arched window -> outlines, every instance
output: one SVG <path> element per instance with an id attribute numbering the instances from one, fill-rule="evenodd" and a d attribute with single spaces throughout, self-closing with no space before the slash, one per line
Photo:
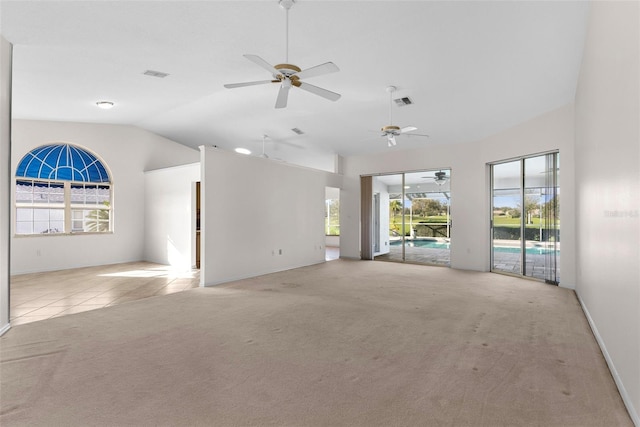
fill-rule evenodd
<path id="1" fill-rule="evenodd" d="M 112 231 L 112 186 L 108 169 L 96 155 L 82 148 L 69 144 L 52 144 L 39 147 L 26 154 L 19 163 L 16 172 L 16 235 L 45 234 L 64 234 L 93 232 L 102 233 Z"/>

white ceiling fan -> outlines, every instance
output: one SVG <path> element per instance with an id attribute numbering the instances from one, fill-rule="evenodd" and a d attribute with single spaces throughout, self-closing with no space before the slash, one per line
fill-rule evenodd
<path id="1" fill-rule="evenodd" d="M 295 2 L 295 0 L 279 0 L 280 6 L 286 10 L 286 46 L 285 63 L 272 65 L 257 55 L 248 54 L 242 55 L 246 58 L 267 71 L 272 75 L 272 80 L 265 80 L 241 83 L 225 84 L 224 87 L 229 88 L 234 88 L 257 85 L 272 83 L 280 83 L 280 87 L 276 101 L 275 108 L 285 108 L 287 104 L 289 89 L 293 86 L 322 97 L 332 101 L 337 101 L 341 96 L 340 94 L 318 87 L 302 81 L 304 79 L 339 71 L 339 69 L 332 61 L 303 70 L 297 66 L 288 63 L 289 37 L 289 11 Z"/>
<path id="2" fill-rule="evenodd" d="M 274 151 L 278 151 L 278 145 L 284 145 L 299 149 L 305 148 L 300 145 L 282 140 L 283 139 L 275 139 L 270 136 L 266 134 L 262 134 L 262 153 L 257 157 L 268 159 L 272 158 L 266 153 L 266 143 L 270 142 L 275 145 Z M 277 157 L 273 157 L 274 160 L 285 161 L 281 158 Z"/>
<path id="3" fill-rule="evenodd" d="M 412 136 L 416 136 L 429 137 L 429 135 L 421 134 L 409 133 L 419 129 L 414 126 L 409 126 L 401 128 L 398 126 L 390 124 L 393 123 L 392 118 L 392 102 L 393 92 L 395 92 L 397 88 L 394 86 L 390 86 L 386 88 L 386 89 L 389 94 L 389 125 L 384 126 L 381 128 L 382 136 L 387 138 L 388 146 L 391 147 L 397 145 L 396 137 L 401 135 Z"/>

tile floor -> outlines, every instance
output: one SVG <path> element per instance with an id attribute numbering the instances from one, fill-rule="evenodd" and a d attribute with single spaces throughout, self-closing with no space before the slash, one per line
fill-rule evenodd
<path id="1" fill-rule="evenodd" d="M 137 262 L 19 275 L 11 276 L 10 311 L 11 322 L 13 326 L 70 314 L 106 307 L 153 296 L 164 295 L 198 287 L 200 278 L 198 270 L 177 273 L 168 266 L 145 262 Z M 339 259 L 339 247 L 326 247 L 326 261 Z"/>
<path id="2" fill-rule="evenodd" d="M 153 296 L 164 295 L 189 289 L 199 287 L 199 270 L 176 272 L 167 266 L 145 262 L 136 262 L 65 270 L 12 276 L 10 286 L 10 318 L 13 326 L 40 320 L 106 307 Z"/>

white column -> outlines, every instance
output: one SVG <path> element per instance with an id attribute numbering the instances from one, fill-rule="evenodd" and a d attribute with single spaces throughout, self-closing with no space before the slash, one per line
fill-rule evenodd
<path id="1" fill-rule="evenodd" d="M 10 272 L 11 198 L 11 104 L 11 95 L 12 45 L 0 35 L 0 160 L 1 164 L 0 169 L 0 336 L 9 329 L 9 294 Z"/>

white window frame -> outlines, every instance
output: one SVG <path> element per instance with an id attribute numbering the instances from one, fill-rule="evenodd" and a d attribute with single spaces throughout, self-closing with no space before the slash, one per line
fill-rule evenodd
<path id="1" fill-rule="evenodd" d="M 17 182 L 31 182 L 34 186 L 31 188 L 36 188 L 35 183 L 63 185 L 64 191 L 64 203 L 40 203 L 15 201 L 15 219 L 14 223 L 15 229 L 14 235 L 19 236 L 49 236 L 72 235 L 101 234 L 106 234 L 113 233 L 113 184 L 109 183 L 50 180 L 32 178 L 16 177 L 15 182 L 16 186 L 14 192 L 14 198 L 17 193 Z M 55 233 L 37 233 L 33 232 L 33 226 L 31 233 L 18 233 L 17 229 L 18 219 L 18 209 L 64 209 L 64 228 L 61 232 Z M 88 204 L 85 199 L 84 203 L 72 203 L 71 199 L 71 188 L 74 186 L 85 186 L 109 187 L 109 198 L 108 205 L 101 205 L 96 203 Z M 108 220 L 97 222 L 107 223 L 107 230 L 101 231 L 99 229 L 92 231 L 84 231 L 84 225 L 82 230 L 73 228 L 73 212 L 82 211 L 88 211 L 104 211 L 108 212 Z M 36 221 L 32 218 L 32 223 Z"/>

